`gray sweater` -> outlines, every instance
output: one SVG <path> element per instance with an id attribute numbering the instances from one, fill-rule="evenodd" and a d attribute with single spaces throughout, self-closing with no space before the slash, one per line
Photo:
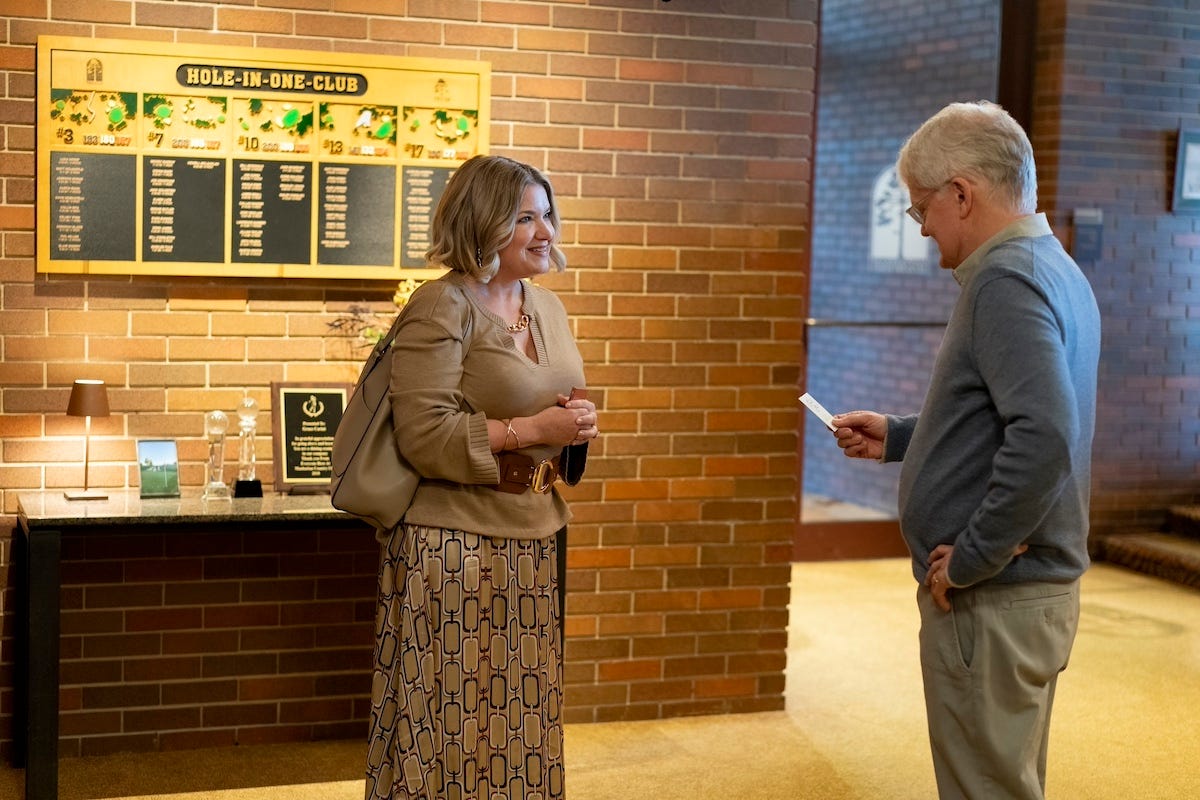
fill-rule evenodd
<path id="1" fill-rule="evenodd" d="M 1091 453 L 1094 426 L 1101 320 L 1090 284 L 1050 230 L 1044 215 L 1038 214 L 1017 221 L 987 241 L 953 272 L 962 289 L 949 321 L 920 414 L 908 417 L 890 416 L 883 461 L 902 461 L 899 492 L 900 529 L 913 557 L 913 576 L 923 581 L 930 552 L 940 543 L 955 545 L 948 578 L 959 588 L 983 582 L 1072 581 L 1087 568 Z M 1013 559 L 1016 546 L 1027 543 L 1027 553 Z"/>

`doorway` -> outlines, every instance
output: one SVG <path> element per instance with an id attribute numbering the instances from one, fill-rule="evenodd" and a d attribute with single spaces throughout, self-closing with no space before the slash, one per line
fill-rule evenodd
<path id="1" fill-rule="evenodd" d="M 824 0 L 820 6 L 809 307 L 805 328 L 806 377 L 803 388 L 834 413 L 862 408 L 907 415 L 919 411 L 946 319 L 959 290 L 956 283 L 938 264 L 937 250 L 906 225 L 907 191 L 894 176 L 894 159 L 908 134 L 944 105 L 955 100 L 995 99 L 1028 126 L 1037 5 L 1018 0 L 924 0 L 899 6 L 874 0 Z M 908 554 L 899 536 L 895 505 L 899 466 L 845 458 L 817 419 L 805 410 L 800 424 L 801 506 L 794 551 L 796 561 L 885 557 Z"/>

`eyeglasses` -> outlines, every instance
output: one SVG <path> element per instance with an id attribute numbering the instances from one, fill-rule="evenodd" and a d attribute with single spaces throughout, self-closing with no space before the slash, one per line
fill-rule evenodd
<path id="1" fill-rule="evenodd" d="M 909 206 L 906 210 L 906 214 L 912 219 L 920 225 L 924 225 L 926 207 L 933 196 L 951 183 L 952 179 L 944 182 L 936 188 L 929 192 L 919 201 Z"/>

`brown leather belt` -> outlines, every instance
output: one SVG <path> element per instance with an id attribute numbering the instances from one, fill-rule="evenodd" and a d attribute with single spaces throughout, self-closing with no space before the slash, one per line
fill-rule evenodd
<path id="1" fill-rule="evenodd" d="M 537 462 L 525 454 L 505 451 L 498 456 L 500 483 L 493 487 L 498 491 L 519 494 L 531 489 L 537 493 L 548 493 L 560 474 L 559 470 L 560 456 Z"/>

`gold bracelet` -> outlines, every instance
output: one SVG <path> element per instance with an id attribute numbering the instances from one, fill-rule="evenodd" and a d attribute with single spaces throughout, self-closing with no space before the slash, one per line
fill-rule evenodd
<path id="1" fill-rule="evenodd" d="M 502 450 L 507 448 L 508 438 L 510 434 L 516 442 L 516 449 L 520 449 L 522 446 L 520 439 L 516 432 L 512 426 L 512 420 L 503 420 L 506 424 L 506 431 Z"/>

